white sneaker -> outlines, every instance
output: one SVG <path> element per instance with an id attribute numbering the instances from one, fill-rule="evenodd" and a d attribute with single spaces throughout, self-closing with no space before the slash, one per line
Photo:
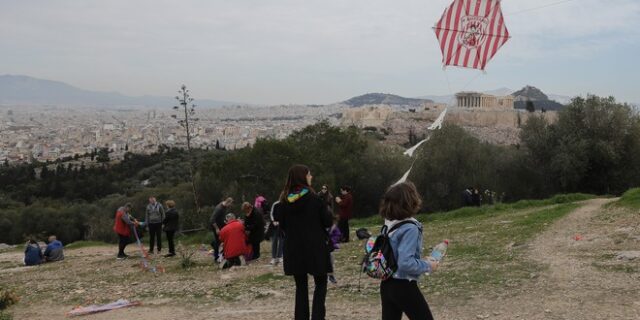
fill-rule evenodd
<path id="1" fill-rule="evenodd" d="M 276 265 L 278 262 L 279 261 L 275 258 L 273 258 L 271 259 L 269 264 L 272 265 Z"/>
<path id="2" fill-rule="evenodd" d="M 278 258 L 278 264 L 284 263 L 283 262 L 283 258 Z"/>
<path id="3" fill-rule="evenodd" d="M 239 256 L 240 261 L 241 265 L 241 266 L 245 266 L 247 264 L 246 261 L 245 257 L 243 255 Z"/>

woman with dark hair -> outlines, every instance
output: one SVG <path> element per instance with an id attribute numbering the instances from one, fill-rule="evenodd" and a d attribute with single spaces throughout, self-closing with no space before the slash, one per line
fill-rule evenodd
<path id="1" fill-rule="evenodd" d="M 289 170 L 287 180 L 280 197 L 280 208 L 277 219 L 285 235 L 284 246 L 284 274 L 294 276 L 296 287 L 295 310 L 295 320 L 309 319 L 308 274 L 313 276 L 315 284 L 311 320 L 318 320 L 325 319 L 325 304 L 327 285 L 327 275 L 330 269 L 328 234 L 325 229 L 332 225 L 332 218 L 325 203 L 320 199 L 311 186 L 312 176 L 309 168 L 303 165 L 294 165 Z"/>
<path id="2" fill-rule="evenodd" d="M 414 218 L 422 206 L 422 200 L 413 183 L 409 182 L 404 182 L 389 188 L 380 203 L 379 212 L 384 219 L 387 230 L 391 230 L 395 225 L 400 224 L 397 229 L 388 234 L 394 256 L 397 262 L 397 268 L 392 277 L 381 282 L 380 288 L 383 320 L 401 320 L 403 312 L 412 320 L 429 320 L 433 319 L 430 309 L 417 284 L 421 274 L 433 272 L 437 269 L 438 263 L 421 259 L 422 247 L 422 224 Z"/>

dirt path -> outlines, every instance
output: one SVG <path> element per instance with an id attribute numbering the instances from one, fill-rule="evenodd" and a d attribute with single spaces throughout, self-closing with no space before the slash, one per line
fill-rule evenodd
<path id="1" fill-rule="evenodd" d="M 521 294 L 509 297 L 477 297 L 462 307 L 450 306 L 439 315 L 444 319 L 640 319 L 640 302 L 638 298 L 640 291 L 637 285 L 639 280 L 638 275 L 621 272 L 605 272 L 593 266 L 593 261 L 603 249 L 603 245 L 608 242 L 606 235 L 598 234 L 591 221 L 597 215 L 604 205 L 616 199 L 593 199 L 582 203 L 581 207 L 555 223 L 533 241 L 529 253 L 529 259 L 544 263 L 549 268 L 540 275 L 531 275 L 537 280 L 518 290 Z"/>

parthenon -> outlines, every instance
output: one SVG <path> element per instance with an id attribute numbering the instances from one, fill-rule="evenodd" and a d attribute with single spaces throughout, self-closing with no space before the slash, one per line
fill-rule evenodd
<path id="1" fill-rule="evenodd" d="M 471 108 L 495 108 L 514 109 L 514 98 L 511 96 L 497 96 L 476 92 L 460 92 L 456 94 L 457 104 L 458 107 Z"/>

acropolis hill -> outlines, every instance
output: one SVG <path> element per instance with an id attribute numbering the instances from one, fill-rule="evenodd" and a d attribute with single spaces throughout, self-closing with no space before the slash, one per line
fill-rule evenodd
<path id="1" fill-rule="evenodd" d="M 456 105 L 450 106 L 444 123 L 452 123 L 460 126 L 480 139 L 492 143 L 506 145 L 519 143 L 519 127 L 526 122 L 530 116 L 543 114 L 549 121 L 554 121 L 558 114 L 553 111 L 543 112 L 537 111 L 532 113 L 525 110 L 514 109 L 514 98 L 510 96 L 496 96 L 473 92 L 461 92 L 456 95 Z M 410 131 L 419 136 L 425 134 L 428 126 L 432 123 L 445 108 L 445 104 L 426 102 L 419 107 L 395 107 L 388 105 L 369 105 L 344 110 L 341 125 L 353 125 L 371 130 L 377 130 L 387 133 L 386 140 L 391 143 L 406 144 Z"/>

